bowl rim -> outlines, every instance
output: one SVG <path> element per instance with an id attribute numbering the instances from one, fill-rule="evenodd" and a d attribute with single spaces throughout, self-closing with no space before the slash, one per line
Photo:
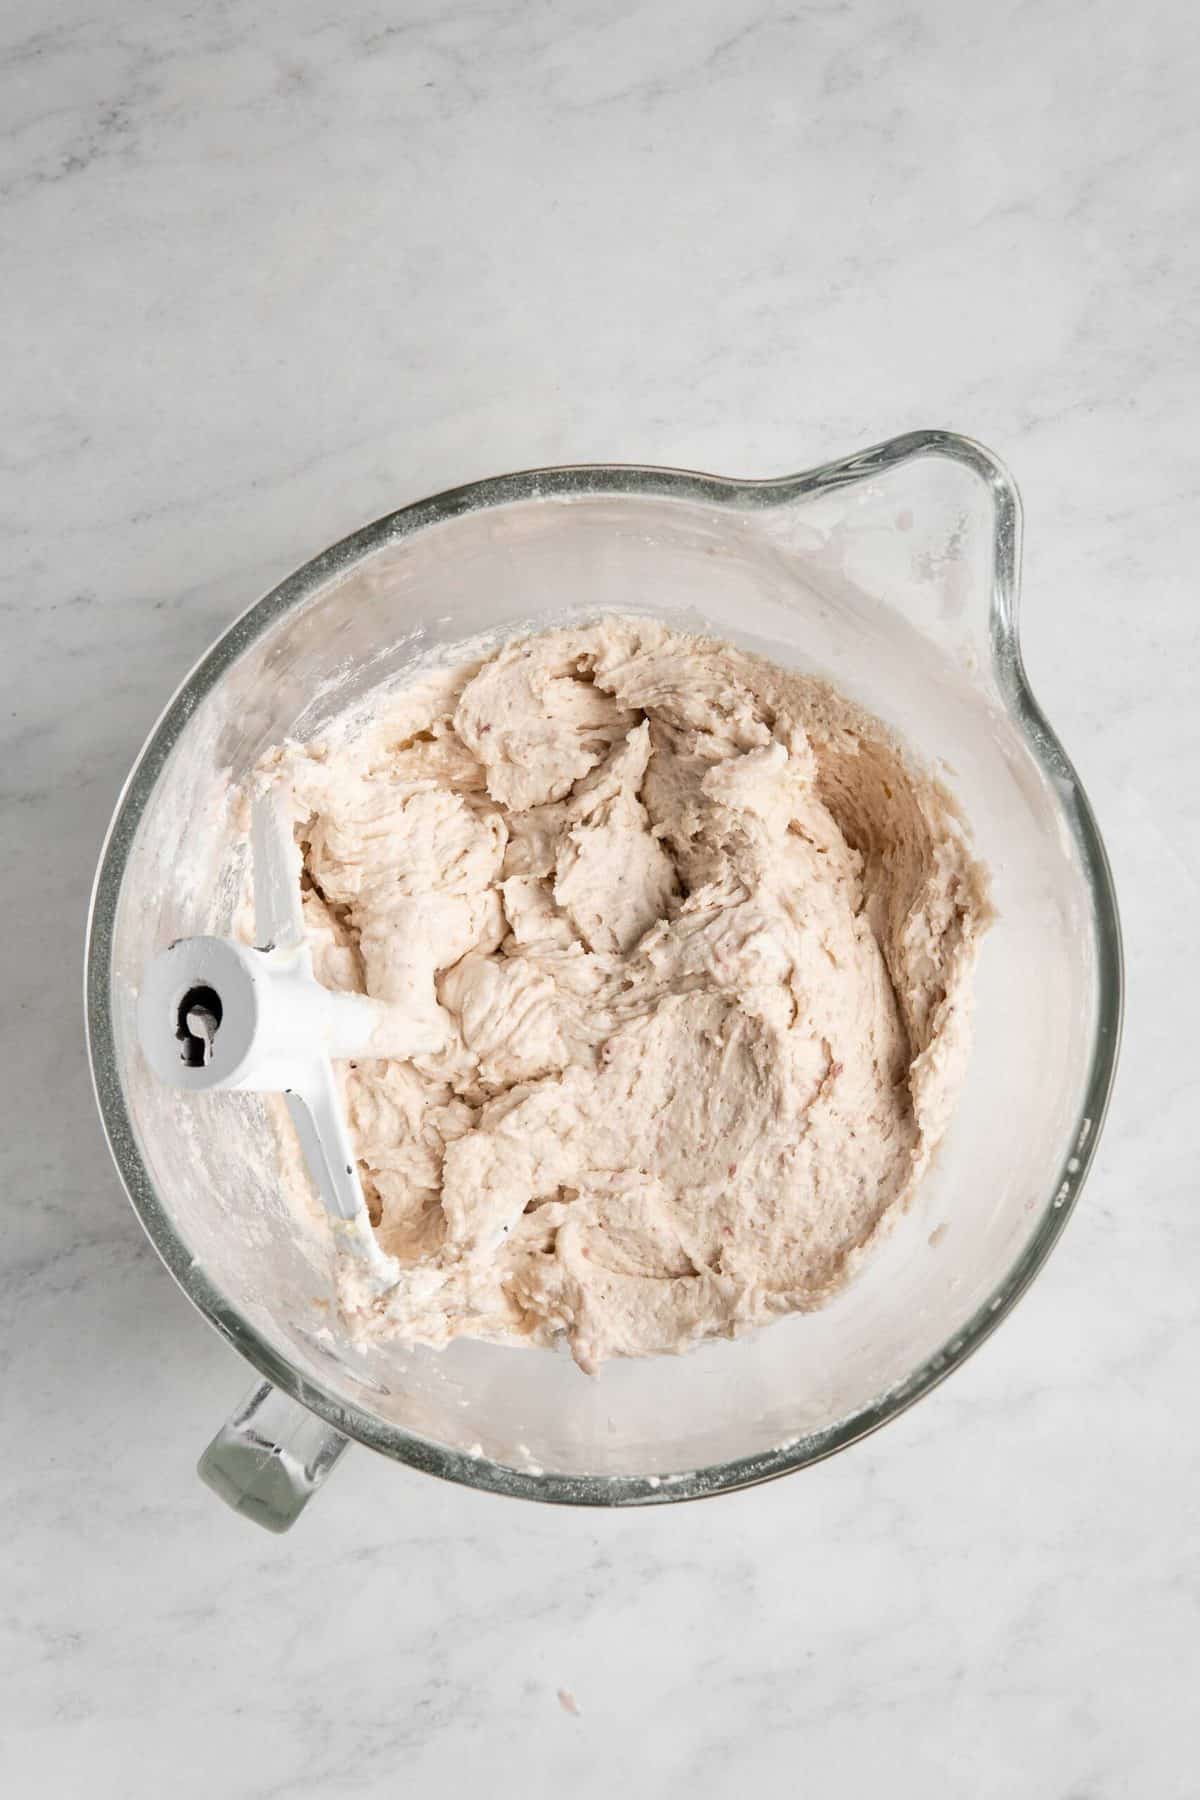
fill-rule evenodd
<path id="1" fill-rule="evenodd" d="M 129 1200 L 160 1257 L 191 1302 L 262 1376 L 346 1436 L 431 1475 L 507 1496 L 568 1505 L 619 1506 L 678 1502 L 741 1489 L 813 1465 L 876 1430 L 934 1388 L 989 1337 L 1033 1281 L 1062 1232 L 1091 1166 L 1115 1078 L 1123 1011 L 1123 958 L 1117 902 L 1107 853 L 1083 786 L 1029 687 L 1017 632 L 1022 513 L 1018 488 L 999 458 L 973 439 L 945 430 L 912 431 L 801 473 L 754 481 L 637 464 L 593 464 L 531 469 L 472 482 L 399 508 L 339 541 L 292 573 L 233 622 L 187 674 L 151 730 L 119 795 L 98 862 L 88 915 L 84 982 L 87 1034 L 94 1091 L 109 1147 Z M 837 1424 L 753 1455 L 681 1474 L 620 1475 L 537 1473 L 456 1450 L 393 1426 L 299 1372 L 238 1311 L 199 1265 L 177 1233 L 145 1166 L 125 1099 L 116 1055 L 111 969 L 116 913 L 127 862 L 149 797 L 192 713 L 232 664 L 278 619 L 384 546 L 465 514 L 528 500 L 627 496 L 675 498 L 755 511 L 864 482 L 907 461 L 926 456 L 949 458 L 983 481 L 993 501 L 993 560 L 989 622 L 994 675 L 1034 759 L 1054 789 L 1089 891 L 1096 949 L 1097 1011 L 1088 1072 L 1073 1142 L 1047 1194 L 1036 1228 L 1016 1261 L 965 1325 L 903 1381 Z"/>

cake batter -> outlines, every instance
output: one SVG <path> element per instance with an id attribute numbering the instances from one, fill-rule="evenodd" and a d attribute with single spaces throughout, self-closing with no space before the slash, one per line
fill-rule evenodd
<path id="1" fill-rule="evenodd" d="M 976 943 L 989 918 L 986 881 L 948 794 L 914 766 L 884 727 L 818 680 L 648 620 L 613 617 L 588 627 L 547 632 L 421 682 L 392 699 L 356 736 L 284 752 L 304 861 L 304 910 L 319 980 L 395 1002 L 429 1024 L 441 1048 L 414 1061 L 343 1064 L 344 1097 L 375 1232 L 396 1263 L 394 1288 L 369 1294 L 344 1270 L 342 1304 L 355 1331 L 441 1345 L 460 1334 L 544 1346 L 563 1336 L 586 1371 L 610 1356 L 672 1352 L 822 1303 L 842 1285 L 885 1220 L 908 1199 L 946 1125 L 964 1069 Z"/>

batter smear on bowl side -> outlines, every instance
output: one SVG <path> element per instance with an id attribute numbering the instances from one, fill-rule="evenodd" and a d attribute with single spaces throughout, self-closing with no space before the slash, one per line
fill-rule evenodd
<path id="1" fill-rule="evenodd" d="M 544 632 L 391 696 L 356 734 L 279 753 L 279 777 L 291 784 L 304 863 L 304 912 L 320 981 L 395 1002 L 435 1027 L 442 1048 L 415 1060 L 342 1064 L 344 1100 L 377 1237 L 398 1264 L 389 1293 L 367 1292 L 349 1263 L 342 1270 L 342 1306 L 355 1332 L 442 1344 L 459 1335 L 548 1346 L 562 1335 L 586 1371 L 610 1356 L 672 1352 L 825 1302 L 843 1284 L 885 1220 L 910 1197 L 947 1122 L 965 1066 L 976 944 L 990 917 L 986 880 L 950 796 L 911 762 L 887 728 L 819 680 L 652 621 L 614 616 L 589 627 Z"/>

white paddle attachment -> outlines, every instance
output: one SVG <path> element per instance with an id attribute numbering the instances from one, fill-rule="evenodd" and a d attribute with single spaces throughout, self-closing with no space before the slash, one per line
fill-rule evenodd
<path id="1" fill-rule="evenodd" d="M 357 1249 L 384 1279 L 393 1265 L 378 1247 L 370 1225 L 332 1066 L 333 1059 L 408 1058 L 440 1047 L 430 1027 L 410 1021 L 399 1008 L 361 995 L 327 990 L 316 981 L 304 932 L 299 857 L 289 813 L 278 789 L 267 789 L 253 801 L 252 838 L 256 949 L 225 938 L 204 936 L 177 940 L 146 967 L 138 1004 L 138 1034 L 149 1065 L 164 1082 L 183 1091 L 229 1090 L 283 1093 L 313 1180 L 343 1242 Z"/>

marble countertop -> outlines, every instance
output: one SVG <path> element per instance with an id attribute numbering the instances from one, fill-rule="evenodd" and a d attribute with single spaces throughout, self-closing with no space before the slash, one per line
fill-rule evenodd
<path id="1" fill-rule="evenodd" d="M 1193 920 L 1197 905 L 1200 207 L 1200 43 L 1188 5 L 791 3 L 279 4 L 51 0 L 0 25 L 0 289 L 5 427 L 0 462 L 4 959 L 0 1432 L 0 1786 L 13 1795 L 327 1800 L 429 1792 L 720 1797 L 738 1791 L 1078 1800 L 1195 1794 L 1199 1291 Z M 1061 1246 L 1016 1315 L 952 1381 L 869 1442 L 792 1480 L 699 1506 L 617 1515 L 548 1511 L 446 1487 L 356 1450 L 289 1538 L 271 1539 L 224 1510 L 194 1479 L 194 1457 L 252 1377 L 174 1290 L 124 1201 L 94 1117 L 80 1022 L 81 933 L 93 865 L 121 779 L 166 696 L 200 651 L 248 601 L 321 546 L 401 502 L 477 475 L 536 463 L 615 459 L 774 474 L 925 424 L 968 431 L 1007 459 L 1026 494 L 1025 645 L 1032 681 L 1080 766 L 1109 841 L 1122 900 L 1131 985 L 1123 1066 L 1098 1165 Z"/>

